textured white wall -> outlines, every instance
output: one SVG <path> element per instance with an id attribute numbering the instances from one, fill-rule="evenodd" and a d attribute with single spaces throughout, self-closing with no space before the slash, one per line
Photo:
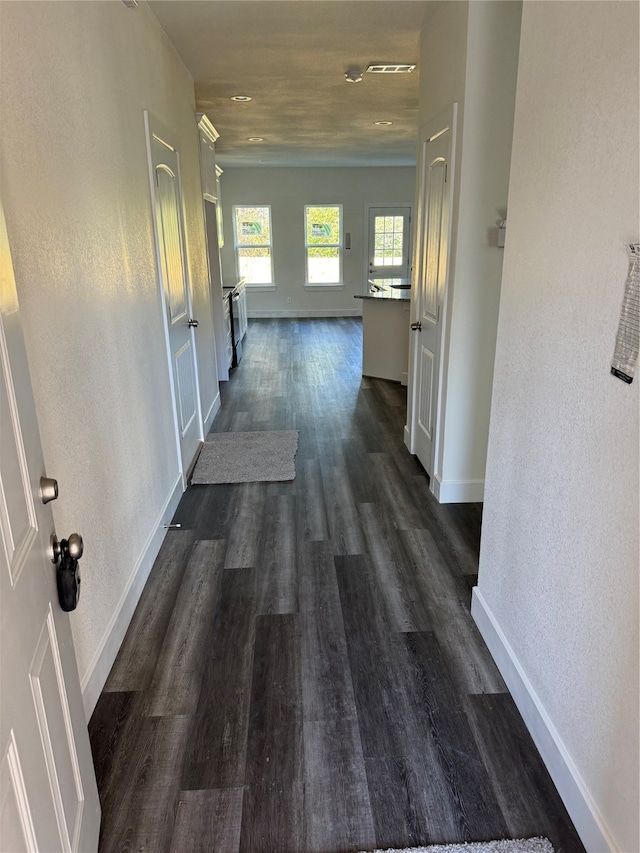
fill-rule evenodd
<path id="1" fill-rule="evenodd" d="M 521 10 L 522 3 L 499 0 L 475 0 L 471 2 L 436 2 L 426 17 L 421 44 L 420 124 L 432 121 L 452 103 L 458 102 L 458 128 L 450 258 L 443 403 L 441 413 L 444 435 L 435 469 L 436 475 L 444 484 L 470 484 L 469 494 L 477 494 L 484 480 L 495 345 L 503 254 L 497 247 L 497 220 L 506 215 Z"/>
<path id="2" fill-rule="evenodd" d="M 639 380 L 628 386 L 609 374 L 627 269 L 626 243 L 639 239 L 638 108 L 638 4 L 618 2 L 530 2 L 524 8 L 509 200 L 509 221 L 500 310 L 483 523 L 479 587 L 572 759 L 597 809 L 612 849 L 629 853 L 640 849 L 638 822 L 638 586 L 639 564 L 638 516 Z"/>
<path id="3" fill-rule="evenodd" d="M 232 206 L 236 204 L 271 204 L 274 247 L 273 253 L 276 290 L 268 292 L 253 291 L 248 294 L 248 312 L 291 311 L 310 312 L 335 309 L 361 312 L 361 302 L 353 296 L 362 293 L 367 272 L 365 207 L 366 203 L 387 205 L 412 204 L 415 193 L 415 168 L 395 167 L 391 168 L 258 168 L 225 170 L 221 178 L 224 220 L 225 245 L 222 251 L 223 279 L 232 283 L 236 275 L 233 235 Z M 351 232 L 351 249 L 344 251 L 343 277 L 344 288 L 340 290 L 305 290 L 304 205 L 334 203 L 343 205 L 344 232 Z"/>
<path id="4" fill-rule="evenodd" d="M 85 679 L 135 565 L 178 476 L 161 308 L 155 265 L 143 113 L 146 107 L 174 132 L 181 153 L 189 256 L 197 315 L 201 321 L 198 338 L 205 412 L 218 389 L 209 367 L 213 356 L 192 81 L 151 13 L 143 6 L 132 11 L 119 2 L 2 3 L 1 7 L 2 191 L 14 260 L 32 378 L 48 473 L 60 482 L 60 499 L 52 505 L 59 536 L 78 530 L 85 538 L 81 604 L 71 617 L 81 680 Z"/>
<path id="5" fill-rule="evenodd" d="M 477 0 L 468 6 L 465 94 L 461 157 L 458 162 L 459 201 L 453 270 L 448 357 L 449 369 L 444 409 L 445 436 L 443 446 L 442 481 L 483 481 L 485 473 L 491 397 L 503 258 L 503 250 L 497 247 L 497 221 L 506 216 L 522 3 L 502 0 Z"/>

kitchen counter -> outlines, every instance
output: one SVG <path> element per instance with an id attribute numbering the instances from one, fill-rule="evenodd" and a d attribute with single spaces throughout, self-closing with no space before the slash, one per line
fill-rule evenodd
<path id="1" fill-rule="evenodd" d="M 389 279 L 370 279 L 368 283 L 370 287 L 368 294 L 356 295 L 354 298 L 366 300 L 391 300 L 405 302 L 410 301 L 410 291 L 411 287 L 410 283 L 407 279 L 397 278 Z"/>
<path id="2" fill-rule="evenodd" d="M 407 385 L 410 312 L 410 285 L 407 279 L 369 279 L 370 294 L 356 295 L 355 298 L 363 299 L 363 375 L 386 379 Z"/>

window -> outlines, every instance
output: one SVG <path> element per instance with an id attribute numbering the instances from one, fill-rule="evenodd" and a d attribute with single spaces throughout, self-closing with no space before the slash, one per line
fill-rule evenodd
<path id="1" fill-rule="evenodd" d="M 373 263 L 374 267 L 387 266 L 400 266 L 405 262 L 403 249 L 405 224 L 405 217 L 392 215 L 393 216 L 375 216 L 375 249 Z"/>
<path id="2" fill-rule="evenodd" d="M 306 284 L 312 286 L 335 285 L 342 285 L 342 205 L 325 205 L 317 206 L 305 205 L 305 212 Z"/>
<path id="3" fill-rule="evenodd" d="M 269 206 L 234 206 L 234 230 L 238 272 L 248 286 L 273 285 L 272 242 L 271 215 Z"/>

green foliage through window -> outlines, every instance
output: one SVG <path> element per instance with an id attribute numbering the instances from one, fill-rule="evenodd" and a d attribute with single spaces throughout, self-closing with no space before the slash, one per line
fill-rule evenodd
<path id="1" fill-rule="evenodd" d="M 270 206 L 234 206 L 234 232 L 239 276 L 245 278 L 246 284 L 273 284 L 271 228 Z"/>
<path id="2" fill-rule="evenodd" d="M 305 237 L 307 280 L 307 284 L 313 285 L 334 284 L 341 284 L 342 220 L 342 207 L 338 205 L 321 205 L 315 206 L 307 205 L 305 209 Z"/>

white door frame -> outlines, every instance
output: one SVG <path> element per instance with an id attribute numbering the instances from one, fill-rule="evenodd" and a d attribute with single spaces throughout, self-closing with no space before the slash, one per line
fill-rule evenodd
<path id="1" fill-rule="evenodd" d="M 165 297 L 158 239 L 159 229 L 157 219 L 154 170 L 151 144 L 154 137 L 175 152 L 177 159 L 177 182 L 180 200 L 178 207 L 182 228 L 182 235 L 186 238 L 186 233 L 180 159 L 180 152 L 170 141 L 174 134 L 164 127 L 148 110 L 144 110 L 145 135 L 150 186 L 150 196 L 154 236 L 158 291 L 161 303 L 171 398 L 178 468 L 182 478 L 184 491 L 187 486 L 187 472 L 183 467 L 178 412 L 178 403 L 173 373 L 171 344 Z M 190 331 L 194 362 L 194 378 L 196 393 L 199 441 L 204 441 L 204 432 L 197 352 L 194 329 Z M 183 240 L 184 271 L 189 315 L 192 316 L 192 290 L 187 251 L 187 247 Z"/>
<path id="2" fill-rule="evenodd" d="M 419 155 L 416 188 L 417 192 L 414 251 L 413 258 L 411 299 L 411 322 L 420 321 L 422 307 L 420 303 L 423 252 L 419 243 L 424 227 L 424 198 L 425 194 L 424 177 L 426 150 L 424 143 L 434 139 L 450 129 L 449 172 L 447 179 L 449 198 L 448 247 L 449 253 L 446 278 L 442 298 L 442 308 L 439 319 L 438 368 L 438 383 L 434 431 L 433 452 L 430 475 L 430 488 L 432 492 L 434 483 L 442 478 L 444 446 L 444 426 L 443 407 L 448 371 L 448 344 L 450 335 L 451 315 L 450 305 L 453 246 L 453 222 L 457 212 L 454 207 L 454 194 L 456 175 L 457 103 L 452 103 L 447 109 L 421 127 L 419 133 Z M 407 421 L 404 431 L 405 444 L 411 453 L 415 453 L 415 435 L 418 409 L 417 402 L 418 386 L 417 382 L 418 372 L 417 348 L 411 341 L 409 363 Z"/>
<path id="3" fill-rule="evenodd" d="M 410 211 L 410 218 L 408 239 L 411 250 L 410 259 L 413 255 L 414 248 L 413 245 L 414 229 L 414 211 L 415 207 L 414 202 L 365 202 L 364 207 L 363 244 L 364 249 L 363 256 L 363 294 L 369 294 L 369 288 L 368 281 L 371 277 L 369 273 L 369 222 L 370 210 L 373 208 L 408 208 Z"/>

